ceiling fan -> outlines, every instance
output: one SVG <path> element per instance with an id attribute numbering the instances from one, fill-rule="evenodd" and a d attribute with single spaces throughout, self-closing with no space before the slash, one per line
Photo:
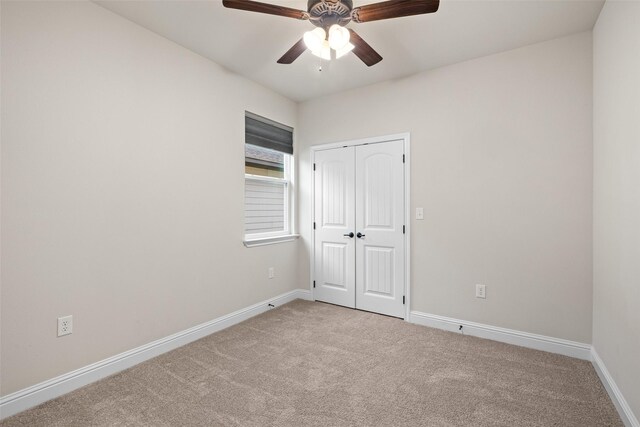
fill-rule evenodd
<path id="1" fill-rule="evenodd" d="M 353 0 L 308 0 L 307 11 L 249 0 L 223 0 L 223 5 L 229 8 L 281 16 L 309 21 L 318 28 L 304 34 L 303 38 L 293 45 L 277 62 L 281 64 L 290 64 L 298 58 L 307 48 L 315 55 L 324 59 L 331 59 L 332 55 L 338 58 L 351 51 L 369 67 L 381 61 L 382 57 L 354 31 L 344 27 L 351 21 L 358 23 L 437 12 L 439 5 L 439 0 L 390 0 L 353 8 Z"/>

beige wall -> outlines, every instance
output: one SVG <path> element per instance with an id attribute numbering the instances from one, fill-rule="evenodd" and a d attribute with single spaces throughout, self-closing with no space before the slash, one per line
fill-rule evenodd
<path id="1" fill-rule="evenodd" d="M 593 256 L 594 288 L 593 345 L 628 402 L 636 417 L 640 417 L 640 370 L 637 363 L 640 358 L 640 79 L 640 2 L 607 1 L 594 28 L 594 250 Z"/>
<path id="2" fill-rule="evenodd" d="M 243 246 L 244 109 L 296 127 L 296 104 L 93 4 L 86 2 L 2 2 L 2 179 L 1 396 L 296 288 L 297 242 L 249 249 Z M 74 334 L 56 338 L 56 317 L 70 314 L 74 315 Z M 276 268 L 276 279 L 267 280 L 267 268 Z"/>
<path id="3" fill-rule="evenodd" d="M 387 82 L 302 103 L 298 115 L 299 134 L 300 222 L 305 242 L 300 271 L 300 282 L 309 281 L 310 199 L 311 169 L 309 163 L 309 145 L 403 132 L 411 132 L 411 195 L 412 217 L 416 207 L 425 207 L 425 221 L 411 221 L 411 308 L 415 310 L 582 342 L 591 343 L 592 303 L 591 243 L 592 239 L 592 55 L 591 32 L 587 32 L 418 74 L 409 78 Z M 475 297 L 475 283 L 487 284 L 487 300 Z"/>

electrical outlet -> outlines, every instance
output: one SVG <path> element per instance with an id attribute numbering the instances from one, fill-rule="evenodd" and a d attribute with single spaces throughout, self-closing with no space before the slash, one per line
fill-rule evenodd
<path id="1" fill-rule="evenodd" d="M 268 277 L 269 279 L 273 279 L 275 276 L 275 271 L 274 267 L 270 267 L 268 270 Z"/>
<path id="2" fill-rule="evenodd" d="M 476 297 L 485 299 L 486 297 L 486 286 L 481 284 L 476 284 Z"/>
<path id="3" fill-rule="evenodd" d="M 59 317 L 57 320 L 58 330 L 57 335 L 58 337 L 67 335 L 72 334 L 73 326 L 73 322 L 72 315 L 71 315 L 63 317 Z"/>

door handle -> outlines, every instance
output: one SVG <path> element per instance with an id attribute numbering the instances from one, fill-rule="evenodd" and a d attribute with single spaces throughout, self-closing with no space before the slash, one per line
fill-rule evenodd
<path id="1" fill-rule="evenodd" d="M 351 232 L 347 234 L 342 235 L 346 237 L 352 238 L 354 237 L 354 233 L 352 232 Z"/>
<path id="2" fill-rule="evenodd" d="M 365 234 L 363 234 L 359 232 L 358 232 L 356 236 L 359 238 L 361 238 L 365 237 Z"/>

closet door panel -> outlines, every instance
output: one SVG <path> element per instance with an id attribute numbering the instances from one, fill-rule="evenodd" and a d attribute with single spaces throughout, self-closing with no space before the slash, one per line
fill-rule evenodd
<path id="1" fill-rule="evenodd" d="M 404 182 L 403 141 L 393 141 L 382 143 L 357 146 L 355 167 L 356 173 L 356 232 L 362 236 L 356 238 L 356 308 L 398 317 L 404 317 L 403 297 L 404 293 L 404 237 L 403 233 L 404 209 Z"/>
<path id="2" fill-rule="evenodd" d="M 316 151 L 314 159 L 315 164 L 314 189 L 314 217 L 315 221 L 314 274 L 316 285 L 314 296 L 317 300 L 355 308 L 355 237 L 348 236 L 355 231 L 355 176 L 354 172 L 355 147 Z"/>

